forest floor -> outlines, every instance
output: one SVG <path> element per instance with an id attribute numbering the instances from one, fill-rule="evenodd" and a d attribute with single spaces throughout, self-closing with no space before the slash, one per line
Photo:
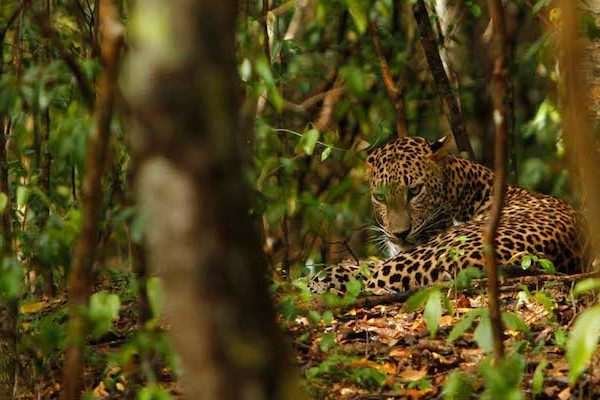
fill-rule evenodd
<path id="1" fill-rule="evenodd" d="M 447 298 L 450 306 L 439 319 L 437 332 L 432 337 L 422 310 L 408 312 L 403 302 L 362 307 L 353 307 L 331 312 L 323 311 L 319 319 L 309 314 L 283 323 L 293 344 L 297 362 L 305 377 L 305 384 L 312 398 L 349 400 L 388 399 L 443 399 L 443 389 L 453 371 L 462 371 L 467 379 L 456 383 L 472 386 L 472 396 L 455 398 L 479 398 L 484 388 L 482 368 L 486 364 L 485 339 L 479 330 L 479 318 L 473 313 L 486 307 L 485 289 L 462 293 L 450 292 Z M 593 298 L 575 298 L 572 294 L 573 282 L 552 281 L 537 285 L 512 285 L 500 295 L 503 310 L 519 317 L 512 319 L 506 332 L 507 353 L 519 352 L 525 361 L 523 374 L 516 374 L 526 398 L 549 399 L 600 399 L 600 370 L 598 353 L 593 363 L 575 386 L 569 384 L 565 347 L 567 334 L 576 316 Z M 170 394 L 172 399 L 181 398 L 182 391 L 176 379 L 177 374 L 165 359 L 170 350 L 161 349 L 166 326 L 153 325 L 138 332 L 137 302 L 118 283 L 105 281 L 98 289 L 120 293 L 123 300 L 119 316 L 109 333 L 89 342 L 85 376 L 86 387 L 95 399 L 135 399 L 141 388 L 153 382 Z M 58 399 L 61 388 L 61 349 L 48 355 L 47 349 L 32 349 L 27 346 L 27 335 L 43 333 L 48 319 L 62 323 L 66 321 L 66 295 L 46 300 L 27 302 L 21 306 L 22 356 L 18 400 Z M 448 338 L 462 326 L 454 341 Z"/>
<path id="2" fill-rule="evenodd" d="M 87 399 L 166 399 L 156 394 L 152 387 L 160 387 L 160 393 L 168 393 L 173 400 L 182 398 L 182 391 L 177 380 L 177 373 L 173 367 L 172 352 L 166 338 L 167 326 L 156 320 L 150 321 L 141 327 L 139 321 L 139 306 L 127 276 L 119 272 L 116 277 L 105 277 L 94 290 L 118 294 L 121 299 L 121 304 L 118 318 L 112 322 L 112 328 L 100 337 L 89 339 L 85 354 L 85 362 L 84 382 Z M 24 301 L 20 308 L 20 341 L 21 357 L 16 400 L 48 400 L 59 399 L 61 390 L 62 372 L 61 366 L 64 353 L 64 326 L 67 321 L 67 297 L 64 293 L 48 298 L 44 296 Z M 43 347 L 33 347 L 33 343 L 44 343 Z M 140 396 L 140 391 L 146 389 L 146 396 Z"/>
<path id="3" fill-rule="evenodd" d="M 307 377 L 307 385 L 314 398 L 341 399 L 432 399 L 443 398 L 444 385 L 452 371 L 463 371 L 462 380 L 454 378 L 453 387 L 454 398 L 478 398 L 484 389 L 483 379 L 486 354 L 482 349 L 486 341 L 484 329 L 478 332 L 477 320 L 468 316 L 486 306 L 485 290 L 470 294 L 449 294 L 451 310 L 439 318 L 439 328 L 434 337 L 430 335 L 423 312 L 406 312 L 404 304 L 378 305 L 368 308 L 354 308 L 335 314 L 334 318 L 316 323 L 305 316 L 297 318 L 287 327 L 294 340 L 297 359 Z M 527 398 L 548 399 L 600 399 L 600 368 L 590 368 L 574 387 L 569 385 L 565 346 L 567 334 L 577 314 L 590 299 L 575 299 L 572 295 L 572 282 L 547 282 L 540 286 L 505 291 L 501 296 L 502 309 L 520 317 L 507 321 L 511 326 L 506 332 L 507 354 L 517 352 L 523 355 L 523 374 L 516 373 L 513 378 L 521 382 L 517 384 Z M 472 395 L 460 397 L 461 385 L 472 386 Z M 447 340 L 453 329 L 465 332 L 453 341 Z M 597 352 L 593 364 L 598 365 Z"/>

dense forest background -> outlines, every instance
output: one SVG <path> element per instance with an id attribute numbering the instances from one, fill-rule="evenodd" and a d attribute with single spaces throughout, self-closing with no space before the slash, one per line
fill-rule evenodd
<path id="1" fill-rule="evenodd" d="M 308 394 L 316 398 L 496 398 L 597 398 L 598 368 L 587 369 L 600 333 L 599 310 L 592 293 L 600 284 L 593 276 L 572 293 L 572 279 L 555 291 L 538 282 L 515 284 L 508 295 L 516 305 L 504 319 L 509 331 L 509 356 L 493 365 L 486 361 L 492 339 L 481 286 L 468 296 L 434 290 L 421 292 L 405 307 L 366 309 L 357 286 L 343 298 L 319 298 L 308 293 L 308 277 L 329 265 L 382 254 L 371 233 L 372 217 L 365 159 L 367 151 L 397 136 L 452 137 L 460 155 L 494 167 L 494 101 L 492 84 L 495 36 L 489 4 L 498 4 L 504 17 L 506 103 L 508 111 L 507 182 L 563 198 L 579 207 L 595 195 L 593 134 L 599 112 L 599 7 L 591 1 L 513 0 L 503 2 L 424 0 L 255 0 L 207 2 L 142 0 L 2 0 L 0 7 L 0 181 L 1 246 L 0 279 L 0 398 L 135 398 L 139 399 L 202 398 L 300 398 Z M 577 108 L 582 122 L 566 124 Z M 287 338 L 278 333 L 274 315 Z M 587 181 L 588 196 L 580 194 Z"/>

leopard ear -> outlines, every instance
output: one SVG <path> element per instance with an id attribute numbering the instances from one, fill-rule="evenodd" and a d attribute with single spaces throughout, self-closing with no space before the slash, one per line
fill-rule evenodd
<path id="1" fill-rule="evenodd" d="M 432 152 L 431 159 L 435 161 L 440 161 L 444 160 L 447 156 L 453 152 L 453 146 L 452 141 L 449 136 L 445 136 L 430 144 L 429 145 Z"/>

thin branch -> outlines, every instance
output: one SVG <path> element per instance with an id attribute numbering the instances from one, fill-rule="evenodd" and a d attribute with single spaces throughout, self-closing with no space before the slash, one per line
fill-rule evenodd
<path id="1" fill-rule="evenodd" d="M 118 20 L 117 13 L 110 0 L 102 0 L 100 14 L 102 22 L 102 36 L 101 51 L 104 68 L 98 87 L 98 99 L 95 111 L 95 129 L 90 136 L 87 148 L 85 171 L 82 194 L 83 223 L 80 236 L 75 248 L 69 279 L 70 318 L 68 329 L 68 343 L 63 370 L 63 390 L 61 400 L 78 400 L 81 395 L 83 372 L 83 348 L 88 328 L 82 310 L 88 302 L 93 287 L 94 273 L 93 269 L 98 239 L 98 228 L 102 207 L 103 196 L 101 183 L 107 164 L 110 134 L 110 128 L 114 107 L 119 66 L 120 52 L 122 46 L 124 29 Z"/>
<path id="2" fill-rule="evenodd" d="M 467 134 L 463 115 L 459 106 L 457 97 L 454 95 L 440 55 L 438 45 L 424 0 L 417 0 L 413 6 L 413 12 L 417 25 L 420 36 L 421 43 L 425 53 L 429 67 L 431 71 L 438 94 L 443 100 L 445 112 L 451 127 L 452 133 L 459 150 L 466 153 L 472 159 L 475 157 Z"/>
<path id="3" fill-rule="evenodd" d="M 345 89 L 341 80 L 337 79 L 333 89 L 326 95 L 323 101 L 323 105 L 320 112 L 319 117 L 315 123 L 315 127 L 320 131 L 325 131 L 330 125 L 333 117 L 333 113 L 335 106 L 339 101 Z"/>
<path id="4" fill-rule="evenodd" d="M 269 25 L 269 0 L 262 0 L 263 8 L 263 17 L 261 21 L 262 26 L 263 30 L 263 34 L 264 40 L 263 49 L 268 63 L 271 64 L 271 50 L 270 46 Z"/>
<path id="5" fill-rule="evenodd" d="M 329 96 L 336 94 L 340 94 L 337 92 L 343 91 L 343 88 L 339 87 L 331 89 L 318 93 L 305 99 L 302 103 L 298 104 L 285 100 L 284 103 L 284 109 L 298 113 L 307 113 L 310 109 L 318 104 Z"/>
<path id="6" fill-rule="evenodd" d="M 369 23 L 369 32 L 370 32 L 376 55 L 379 61 L 383 81 L 389 98 L 396 111 L 396 132 L 399 137 L 408 137 L 408 127 L 405 112 L 404 93 L 404 89 L 403 85 L 397 85 L 394 81 L 390 68 L 384 54 L 379 36 L 378 29 L 374 22 Z"/>
<path id="7" fill-rule="evenodd" d="M 502 209 L 504 204 L 506 184 L 506 162 L 507 156 L 506 143 L 509 136 L 509 121 L 511 121 L 511 112 L 506 105 L 509 94 L 509 89 L 507 71 L 506 32 L 504 18 L 504 11 L 501 0 L 488 0 L 488 6 L 493 25 L 492 43 L 493 65 L 492 85 L 493 115 L 495 131 L 494 184 L 493 190 L 492 205 L 488 223 L 485 229 L 483 239 L 484 252 L 488 281 L 488 305 L 492 330 L 495 360 L 501 360 L 504 356 L 503 329 L 499 301 L 498 280 L 495 239 L 500 221 Z"/>

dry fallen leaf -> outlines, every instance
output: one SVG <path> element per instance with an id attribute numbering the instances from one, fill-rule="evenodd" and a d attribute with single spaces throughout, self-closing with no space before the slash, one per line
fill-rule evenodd
<path id="1" fill-rule="evenodd" d="M 103 382 L 101 382 L 94 388 L 93 392 L 94 396 L 100 398 L 107 398 L 109 397 L 109 393 L 106 390 L 105 386 Z"/>
<path id="2" fill-rule="evenodd" d="M 570 388 L 568 387 L 562 391 L 558 394 L 558 398 L 561 400 L 567 400 L 571 398 Z"/>
<path id="3" fill-rule="evenodd" d="M 411 381 L 409 382 L 421 380 L 427 376 L 427 369 L 426 367 L 424 368 L 419 370 L 415 370 L 410 368 L 405 369 L 399 373 L 398 377 L 405 381 Z"/>
<path id="4" fill-rule="evenodd" d="M 49 304 L 46 302 L 36 302 L 32 303 L 22 304 L 20 307 L 20 313 L 25 314 L 30 314 L 39 312 L 46 308 Z"/>

